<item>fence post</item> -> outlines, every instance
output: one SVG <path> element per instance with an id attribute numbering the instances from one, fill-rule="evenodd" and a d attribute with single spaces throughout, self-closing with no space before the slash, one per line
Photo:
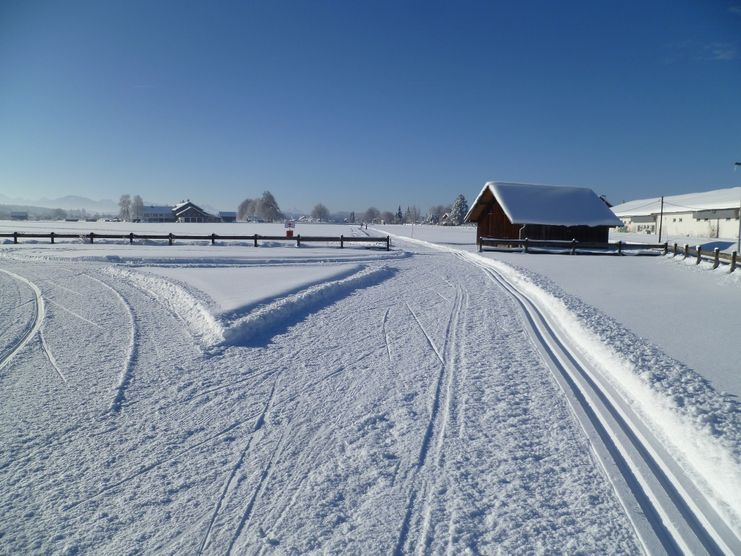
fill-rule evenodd
<path id="1" fill-rule="evenodd" d="M 18 232 L 13 232 L 14 245 L 18 243 Z"/>
<path id="2" fill-rule="evenodd" d="M 51 245 L 52 244 L 56 243 L 55 242 L 54 240 L 55 232 L 52 231 L 50 234 Z"/>
<path id="3" fill-rule="evenodd" d="M 90 240 L 90 243 L 93 244 L 94 242 L 94 232 L 90 232 L 89 236 Z"/>
<path id="4" fill-rule="evenodd" d="M 665 241 L 664 246 L 663 254 L 666 255 L 668 254 L 668 242 L 666 242 Z"/>
<path id="5" fill-rule="evenodd" d="M 733 272 L 736 268 L 737 260 L 737 253 L 738 252 L 734 251 L 732 252 L 730 268 L 729 272 Z"/>
<path id="6" fill-rule="evenodd" d="M 211 244 L 214 245 L 215 243 L 215 237 L 216 237 L 214 233 L 212 233 L 211 236 Z"/>
<path id="7" fill-rule="evenodd" d="M 299 233 L 297 236 L 297 247 L 300 247 L 301 245 L 301 237 Z"/>
<path id="8" fill-rule="evenodd" d="M 130 244 L 133 244 L 134 235 L 133 232 L 130 232 L 129 236 L 129 240 Z"/>
<path id="9" fill-rule="evenodd" d="M 390 235 L 387 235 L 386 242 L 386 250 L 389 251 L 390 251 Z"/>
<path id="10" fill-rule="evenodd" d="M 478 251 L 481 252 L 482 252 L 482 240 L 480 236 L 479 235 L 478 242 Z"/>
<path id="11" fill-rule="evenodd" d="M 169 233 L 168 236 L 169 245 L 173 245 L 173 234 L 171 233 Z"/>
<path id="12" fill-rule="evenodd" d="M 340 247 L 343 248 L 344 248 L 344 237 L 342 234 L 340 237 Z"/>
<path id="13" fill-rule="evenodd" d="M 258 245 L 258 235 L 256 234 L 255 233 L 253 237 L 254 241 L 254 247 L 257 247 Z"/>
<path id="14" fill-rule="evenodd" d="M 675 242 L 673 246 L 673 256 L 676 257 L 677 253 L 677 243 Z"/>
<path id="15" fill-rule="evenodd" d="M 701 261 L 702 247 L 699 245 L 696 246 L 697 253 L 696 262 L 696 263 L 694 264 L 699 265 Z"/>
<path id="16" fill-rule="evenodd" d="M 713 269 L 717 269 L 719 265 L 719 253 L 720 251 L 718 247 L 714 248 L 714 256 Z"/>
<path id="17" fill-rule="evenodd" d="M 690 245 L 686 244 L 684 246 L 684 259 L 687 259 L 689 255 L 689 246 Z"/>
<path id="18" fill-rule="evenodd" d="M 622 240 L 619 240 L 617 246 L 618 244 L 618 255 L 622 255 Z"/>
<path id="19" fill-rule="evenodd" d="M 571 241 L 571 255 L 575 255 L 575 253 L 577 241 L 574 237 Z"/>

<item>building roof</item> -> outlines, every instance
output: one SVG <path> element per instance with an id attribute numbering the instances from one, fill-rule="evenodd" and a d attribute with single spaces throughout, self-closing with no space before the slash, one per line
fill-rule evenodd
<path id="1" fill-rule="evenodd" d="M 531 224 L 561 226 L 621 226 L 622 223 L 600 198 L 590 188 L 567 187 L 490 181 L 486 183 L 466 216 L 465 221 L 477 221 L 487 204 L 495 198 L 512 224 Z"/>
<path id="2" fill-rule="evenodd" d="M 704 210 L 713 210 L 737 208 L 741 205 L 741 187 L 736 187 L 703 192 L 669 196 L 664 196 L 664 213 L 683 213 Z M 661 202 L 660 197 L 630 201 L 613 207 L 615 214 L 621 217 L 644 216 L 661 213 Z"/>
<path id="3" fill-rule="evenodd" d="M 144 211 L 144 215 L 153 214 L 172 213 L 172 207 L 168 206 L 156 206 L 153 205 L 149 206 L 143 206 Z"/>

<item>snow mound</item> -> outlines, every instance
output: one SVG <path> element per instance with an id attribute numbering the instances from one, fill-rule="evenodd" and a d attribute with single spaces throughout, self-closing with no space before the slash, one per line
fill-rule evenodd
<path id="1" fill-rule="evenodd" d="M 160 302 L 171 312 L 186 324 L 188 329 L 203 345 L 208 346 L 221 342 L 224 338 L 222 325 L 213 315 L 204 301 L 197 298 L 179 284 L 159 276 L 118 267 L 112 266 L 106 268 L 105 272 L 113 277 L 125 280 L 144 292 L 156 301 Z"/>
<path id="2" fill-rule="evenodd" d="M 233 320 L 224 326 L 224 343 L 235 345 L 246 345 L 268 339 L 291 323 L 301 320 L 307 313 L 334 302 L 358 289 L 372 286 L 381 282 L 393 275 L 394 270 L 385 266 L 373 268 L 366 268 L 348 277 L 315 285 L 295 294 L 287 296 L 257 308 L 245 316 Z"/>

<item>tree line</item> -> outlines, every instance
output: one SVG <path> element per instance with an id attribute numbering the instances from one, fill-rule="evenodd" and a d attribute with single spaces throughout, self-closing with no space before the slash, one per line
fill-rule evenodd
<path id="1" fill-rule="evenodd" d="M 391 224 L 412 224 L 421 223 L 447 225 L 461 225 L 468 210 L 468 205 L 464 196 L 459 193 L 451 205 L 436 205 L 431 207 L 424 216 L 416 205 L 408 206 L 403 211 L 400 204 L 396 211 L 381 211 L 375 207 L 369 207 L 364 213 L 357 215 L 355 211 L 332 213 L 324 204 L 319 203 L 314 206 L 310 214 L 313 220 L 320 222 L 333 222 Z M 285 216 L 273 194 L 266 190 L 260 197 L 244 199 L 238 206 L 237 219 L 243 221 L 272 222 L 284 220 Z M 119 217 L 126 222 L 144 219 L 144 202 L 140 195 L 123 194 L 119 200 Z"/>

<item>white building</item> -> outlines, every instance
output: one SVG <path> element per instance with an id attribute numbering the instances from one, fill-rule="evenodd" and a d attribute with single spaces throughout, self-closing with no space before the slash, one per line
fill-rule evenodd
<path id="1" fill-rule="evenodd" d="M 142 222 L 152 223 L 175 222 L 175 216 L 172 207 L 168 206 L 145 206 L 143 209 Z"/>
<path id="2" fill-rule="evenodd" d="M 741 205 L 741 186 L 704 192 L 670 196 L 664 196 L 663 213 L 663 220 L 661 216 L 661 198 L 655 198 L 636 200 L 611 207 L 613 211 L 623 223 L 626 231 L 633 232 L 658 233 L 660 222 L 663 236 L 675 236 L 717 238 L 737 238 L 739 231 L 739 209 Z"/>

